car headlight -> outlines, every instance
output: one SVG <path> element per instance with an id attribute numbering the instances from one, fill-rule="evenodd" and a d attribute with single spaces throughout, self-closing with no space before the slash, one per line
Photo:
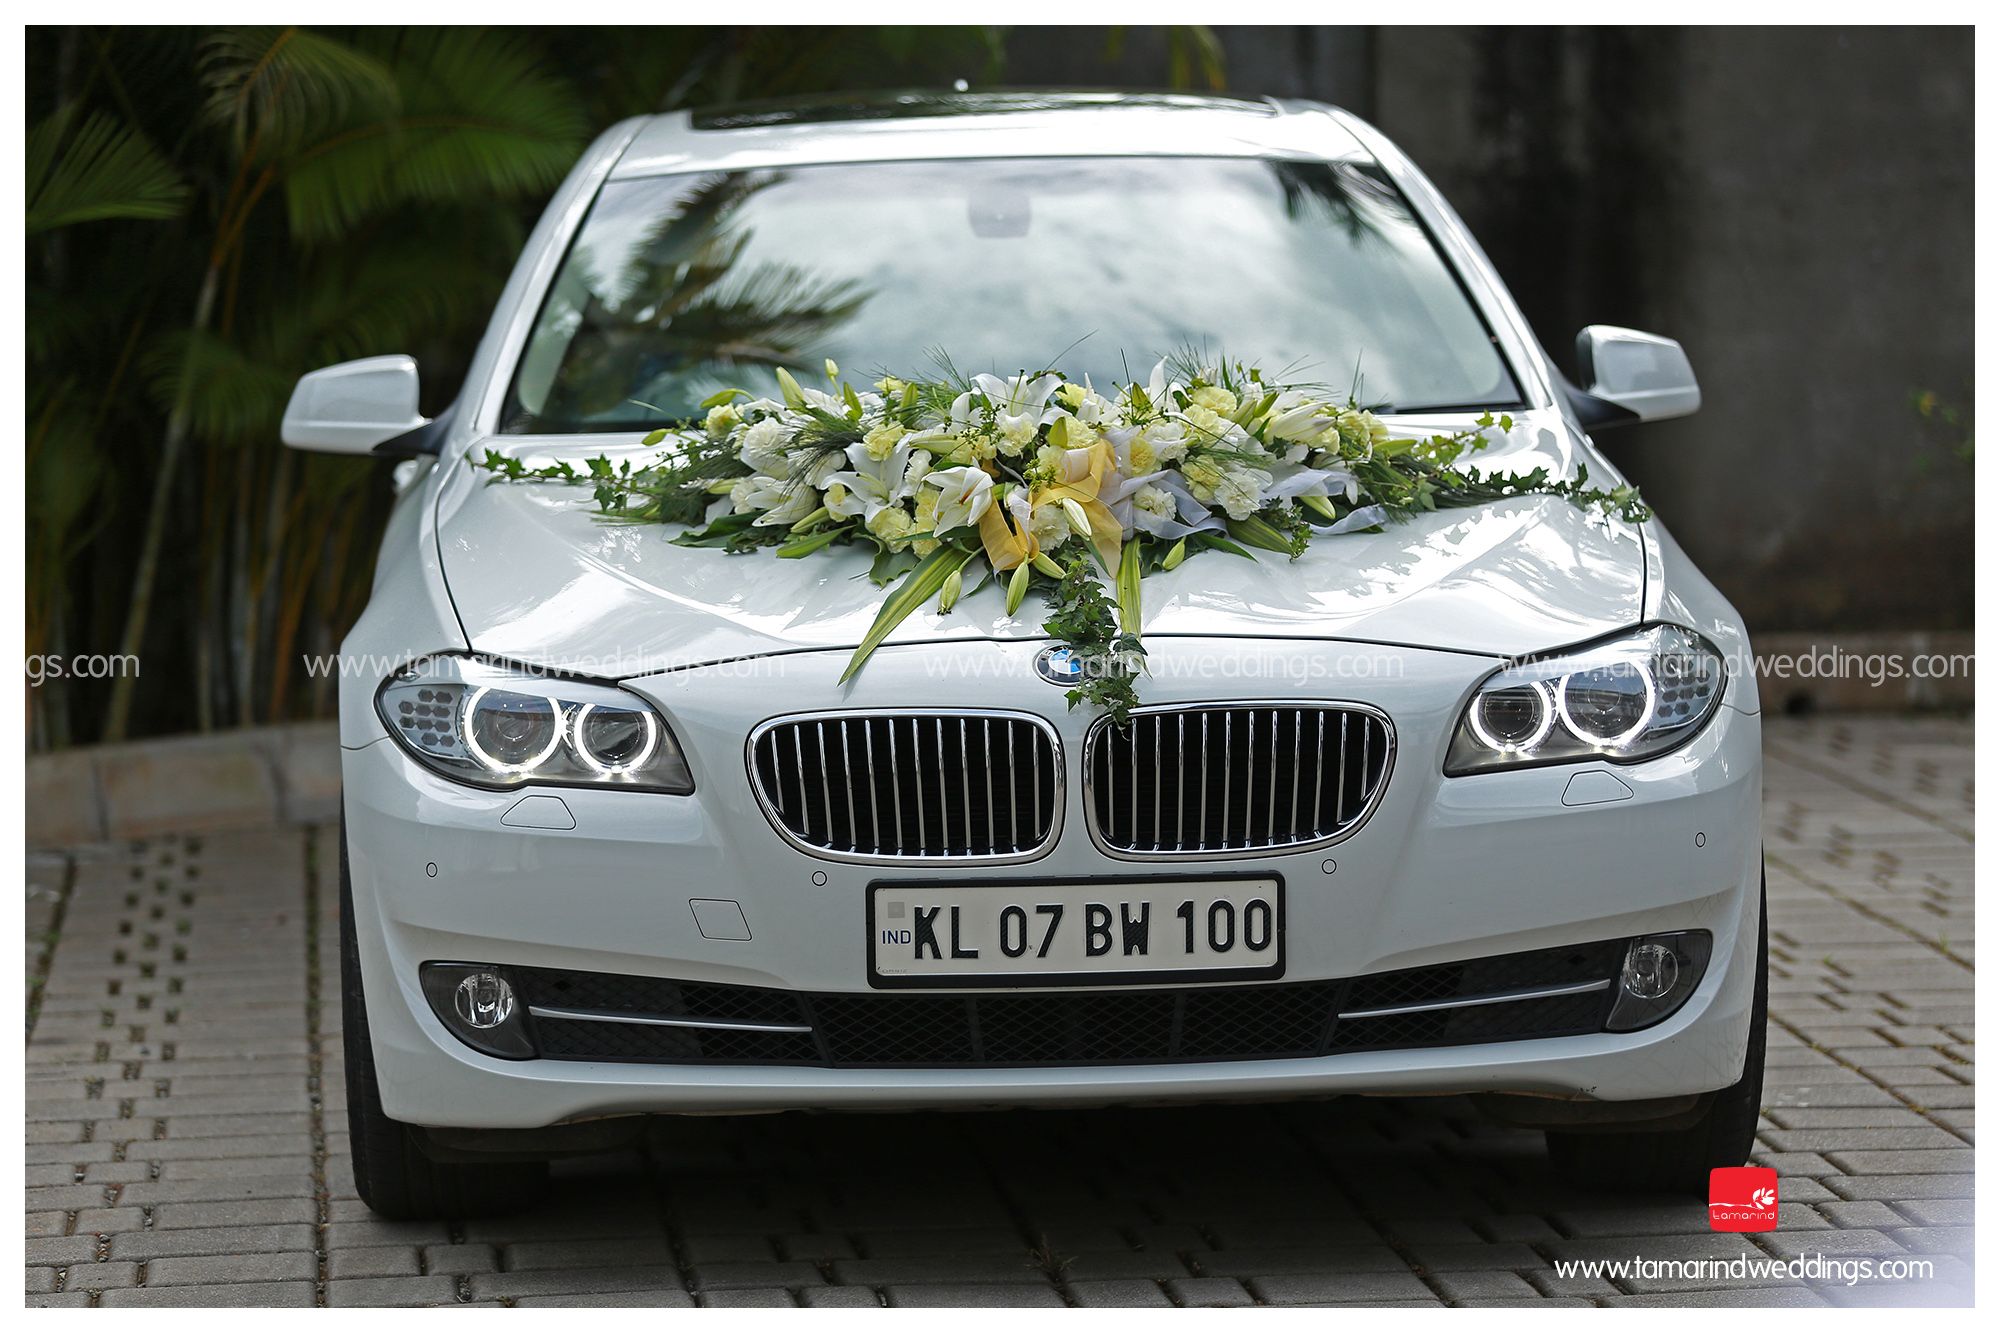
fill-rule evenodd
<path id="1" fill-rule="evenodd" d="M 1721 701 L 1726 681 L 1723 661 L 1715 649 L 1696 633 L 1678 626 L 1656 625 L 1563 655 L 1523 662 L 1497 671 L 1480 685 L 1455 731 L 1446 760 L 1446 775 L 1455 776 L 1499 769 L 1588 760 L 1632 763 L 1658 756 L 1693 736 L 1710 718 Z"/>
<path id="2" fill-rule="evenodd" d="M 658 713 L 640 697 L 612 685 L 543 675 L 474 658 L 442 655 L 411 663 L 383 682 L 375 704 L 390 733 L 420 762 L 449 777 L 478 786 L 503 789 L 535 784 L 587 785 L 683 794 L 693 791 L 691 774 L 678 743 Z"/>

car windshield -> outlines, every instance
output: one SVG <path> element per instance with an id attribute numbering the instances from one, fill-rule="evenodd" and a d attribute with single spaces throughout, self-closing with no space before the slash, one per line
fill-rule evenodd
<path id="1" fill-rule="evenodd" d="M 1240 361 L 1290 382 L 1330 386 L 1382 411 L 1518 406 L 1521 393 L 1482 318 L 1400 193 L 1373 166 L 1296 160 L 1089 157 L 884 162 L 693 174 L 609 182 L 599 194 L 546 299 L 516 371 L 502 428 L 515 434 L 635 430 L 694 417 L 702 400 L 729 384 L 776 389 L 769 366 L 817 374 L 828 359 L 854 377 L 935 375 L 946 357 L 959 374 L 1054 369 L 1102 384 L 1144 377 L 1163 354 Z"/>

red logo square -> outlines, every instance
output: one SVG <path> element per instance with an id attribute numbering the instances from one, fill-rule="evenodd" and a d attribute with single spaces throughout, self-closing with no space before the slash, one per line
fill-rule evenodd
<path id="1" fill-rule="evenodd" d="M 1720 1232 L 1746 1232 L 1775 1230 L 1778 1219 L 1778 1174 L 1774 1168 L 1748 1167 L 1713 1168 L 1710 1174 L 1709 1209 L 1711 1229 Z"/>

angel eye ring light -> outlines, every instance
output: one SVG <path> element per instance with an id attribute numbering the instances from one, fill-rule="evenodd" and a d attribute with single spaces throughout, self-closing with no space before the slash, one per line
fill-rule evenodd
<path id="1" fill-rule="evenodd" d="M 1632 742 L 1652 723 L 1657 700 L 1656 688 L 1650 671 L 1643 668 L 1634 668 L 1644 688 L 1644 704 L 1635 723 L 1626 730 L 1611 737 L 1604 737 L 1579 725 L 1570 710 L 1569 688 L 1577 673 L 1573 672 L 1562 676 L 1554 691 L 1563 723 L 1577 739 L 1607 750 L 1620 749 Z"/>
<path id="2" fill-rule="evenodd" d="M 466 749 L 491 770 L 504 773 L 522 773 L 532 771 L 548 760 L 562 742 L 565 729 L 563 724 L 564 708 L 558 700 L 550 696 L 536 695 L 523 697 L 539 698 L 549 705 L 554 723 L 548 745 L 532 758 L 522 762 L 509 764 L 496 759 L 480 745 L 473 722 L 481 700 L 493 691 L 492 687 L 482 686 L 472 692 L 465 705 L 461 721 L 461 728 Z"/>
<path id="3" fill-rule="evenodd" d="M 658 745 L 660 732 L 658 723 L 650 713 L 636 712 L 632 714 L 640 719 L 644 728 L 644 742 L 636 756 L 618 763 L 606 763 L 599 759 L 585 739 L 584 725 L 589 715 L 599 707 L 594 704 L 584 704 L 569 720 L 573 751 L 589 767 L 598 774 L 611 777 L 622 776 L 642 768 L 651 758 Z"/>

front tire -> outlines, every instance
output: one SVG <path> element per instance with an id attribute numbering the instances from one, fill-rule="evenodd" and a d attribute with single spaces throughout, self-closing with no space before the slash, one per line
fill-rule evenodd
<path id="1" fill-rule="evenodd" d="M 340 950 L 344 1056 L 352 1160 L 357 1190 L 363 1202 L 379 1216 L 393 1220 L 426 1220 L 469 1217 L 512 1211 L 538 1202 L 547 1190 L 547 1162 L 438 1162 L 425 1153 L 414 1128 L 386 1116 L 379 1093 L 360 971 L 344 818 L 340 830 Z"/>
<path id="2" fill-rule="evenodd" d="M 1546 1131 L 1546 1142 L 1552 1166 L 1559 1176 L 1586 1187 L 1652 1190 L 1705 1197 L 1711 1168 L 1743 1165 L 1755 1149 L 1765 1064 L 1768 997 L 1768 936 L 1766 898 L 1760 885 L 1758 948 L 1749 1039 L 1742 1076 L 1732 1085 L 1715 1093 L 1708 1107 L 1694 1123 L 1670 1130 L 1628 1130 L 1604 1132 Z"/>

